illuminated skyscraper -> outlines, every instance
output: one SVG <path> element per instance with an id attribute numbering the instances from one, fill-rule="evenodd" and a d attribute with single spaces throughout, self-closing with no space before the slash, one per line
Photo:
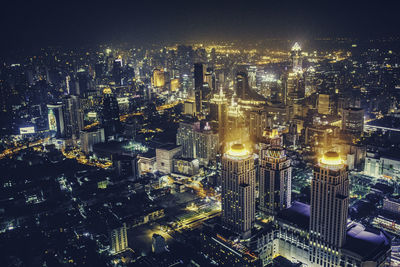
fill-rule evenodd
<path id="1" fill-rule="evenodd" d="M 120 59 L 115 59 L 113 63 L 112 73 L 113 81 L 114 81 L 116 85 L 121 85 L 122 81 L 122 60 Z"/>
<path id="2" fill-rule="evenodd" d="M 252 154 L 241 144 L 234 144 L 224 155 L 222 159 L 222 221 L 227 227 L 241 235 L 244 238 L 249 237 L 255 218 L 255 172 L 254 159 Z"/>
<path id="3" fill-rule="evenodd" d="M 291 58 L 292 62 L 293 72 L 297 72 L 302 71 L 302 54 L 301 56 L 302 51 L 300 45 L 296 42 L 293 46 L 291 50 Z"/>
<path id="4" fill-rule="evenodd" d="M 194 65 L 194 81 L 196 110 L 197 114 L 202 112 L 203 91 L 203 87 L 205 74 L 205 66 L 201 63 L 197 63 L 195 64 Z"/>
<path id="5" fill-rule="evenodd" d="M 127 229 L 126 225 L 124 222 L 122 225 L 111 230 L 110 233 L 111 253 L 113 254 L 117 254 L 124 251 L 128 248 Z"/>
<path id="6" fill-rule="evenodd" d="M 214 94 L 214 96 L 210 101 L 210 119 L 218 122 L 218 129 L 219 139 L 221 143 L 224 139 L 225 137 L 227 118 L 227 113 L 228 101 L 223 92 L 222 88 L 221 86 L 219 94 Z"/>
<path id="7" fill-rule="evenodd" d="M 249 89 L 248 78 L 247 73 L 243 72 L 238 72 L 236 75 L 236 94 L 238 98 L 243 99 L 247 99 L 249 96 Z"/>
<path id="8" fill-rule="evenodd" d="M 327 115 L 331 113 L 330 98 L 331 97 L 327 94 L 319 94 L 318 97 L 318 113 L 322 114 Z"/>
<path id="9" fill-rule="evenodd" d="M 71 138 L 75 139 L 79 138 L 80 131 L 83 129 L 84 121 L 83 113 L 79 97 L 74 95 L 68 95 L 62 99 L 63 113 L 64 128 L 65 134 L 63 135 L 67 138 Z"/>
<path id="10" fill-rule="evenodd" d="M 282 146 L 282 136 L 278 134 L 277 130 L 275 128 L 269 135 L 270 144 L 260 150 L 260 155 L 259 162 L 260 166 L 259 175 L 260 209 L 272 215 L 281 210 L 290 207 L 291 203 L 291 179 L 292 173 L 291 162 Z"/>
<path id="11" fill-rule="evenodd" d="M 346 108 L 348 109 L 343 109 L 342 114 L 342 130 L 346 133 L 358 135 L 362 134 L 364 130 L 364 110 L 360 108 Z"/>
<path id="12" fill-rule="evenodd" d="M 310 257 L 312 262 L 324 266 L 337 266 L 339 261 L 336 251 L 343 246 L 346 240 L 347 221 L 349 201 L 349 183 L 347 167 L 341 159 L 338 153 L 334 152 L 328 152 L 324 154 L 319 163 L 314 166 L 313 178 L 311 184 L 310 231 L 310 243 L 313 245 L 310 249 Z M 328 255 L 326 251 L 328 249 L 333 252 Z"/>
<path id="13" fill-rule="evenodd" d="M 110 88 L 106 88 L 103 90 L 102 113 L 102 125 L 104 129 L 106 138 L 106 140 L 111 137 L 116 135 L 121 129 L 121 127 L 119 115 L 119 110 L 118 103 Z"/>
<path id="14" fill-rule="evenodd" d="M 56 133 L 56 137 L 59 138 L 64 137 L 65 133 L 64 117 L 63 112 L 63 106 L 60 102 L 56 104 L 49 104 L 47 105 L 48 113 L 48 119 L 49 129 L 50 131 L 54 131 Z"/>
<path id="15" fill-rule="evenodd" d="M 152 82 L 153 87 L 161 88 L 165 86 L 165 74 L 163 70 L 158 69 L 154 69 L 153 71 Z"/>
<path id="16" fill-rule="evenodd" d="M 186 158 L 197 158 L 202 165 L 208 165 L 210 161 L 214 161 L 219 150 L 219 140 L 218 133 L 214 132 L 209 125 L 208 122 L 201 128 L 200 122 L 188 123 L 181 122 L 178 129 L 176 137 L 177 145 L 182 146 L 182 156 Z"/>

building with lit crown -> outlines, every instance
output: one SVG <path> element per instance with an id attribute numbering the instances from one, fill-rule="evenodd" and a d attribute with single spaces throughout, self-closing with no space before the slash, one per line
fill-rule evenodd
<path id="1" fill-rule="evenodd" d="M 270 144 L 266 144 L 264 148 L 260 149 L 259 165 L 259 183 L 260 205 L 260 209 L 270 215 L 274 215 L 278 211 L 284 209 L 289 208 L 291 204 L 291 179 L 292 173 L 291 162 L 282 146 L 282 137 L 275 128 L 269 135 Z"/>
<path id="2" fill-rule="evenodd" d="M 253 155 L 241 144 L 234 144 L 224 155 L 222 159 L 222 192 L 221 196 L 222 202 L 222 221 L 224 225 L 233 231 L 239 234 L 244 238 L 250 237 L 252 227 L 255 219 L 255 193 L 256 173 Z"/>

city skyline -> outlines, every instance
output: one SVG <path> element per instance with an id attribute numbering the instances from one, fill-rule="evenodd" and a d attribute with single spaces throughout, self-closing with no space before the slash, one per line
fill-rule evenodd
<path id="1" fill-rule="evenodd" d="M 145 266 L 216 266 L 377 267 L 400 266 L 400 37 L 397 20 L 397 3 L 354 1 L 223 1 L 107 2 L 41 1 L 33 2 L 8 2 L 1 18 L 5 39 L 0 46 L 0 266 L 77 266 L 120 267 Z"/>

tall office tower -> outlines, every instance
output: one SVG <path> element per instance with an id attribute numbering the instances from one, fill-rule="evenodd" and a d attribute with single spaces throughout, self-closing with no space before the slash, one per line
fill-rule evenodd
<path id="1" fill-rule="evenodd" d="M 260 209 L 269 214 L 270 215 L 274 215 L 279 211 L 283 209 L 291 207 L 291 181 L 292 171 L 291 162 L 282 146 L 282 137 L 275 128 L 271 133 L 269 133 L 269 145 L 264 146 L 260 151 L 260 155 L 259 162 L 260 166 L 259 175 Z"/>
<path id="2" fill-rule="evenodd" d="M 247 73 L 243 72 L 238 72 L 236 75 L 236 93 L 237 97 L 243 100 L 243 99 L 247 99 L 249 96 L 249 89 L 248 78 Z"/>
<path id="3" fill-rule="evenodd" d="M 89 79 L 88 72 L 84 69 L 79 69 L 77 72 L 77 86 L 76 90 L 77 94 L 83 97 L 87 97 L 87 94 L 89 90 Z"/>
<path id="4" fill-rule="evenodd" d="M 339 262 L 338 249 L 342 247 L 346 240 L 347 221 L 349 201 L 349 183 L 347 167 L 343 162 L 337 152 L 327 152 L 314 167 L 313 176 L 311 183 L 310 231 L 310 243 L 312 246 L 310 249 L 310 261 L 323 266 L 337 266 Z M 328 250 L 333 252 L 329 254 L 325 253 Z"/>
<path id="5" fill-rule="evenodd" d="M 223 92 L 222 88 L 221 86 L 219 94 L 214 94 L 213 98 L 210 101 L 210 119 L 218 122 L 218 133 L 220 142 L 223 142 L 225 139 L 225 135 L 227 119 L 227 111 L 228 101 Z"/>
<path id="6" fill-rule="evenodd" d="M 106 88 L 103 90 L 102 111 L 102 127 L 104 128 L 106 139 L 107 140 L 111 137 L 115 136 L 121 129 L 121 125 L 119 115 L 119 110 L 118 103 L 110 88 Z"/>
<path id="7" fill-rule="evenodd" d="M 81 108 L 81 105 L 79 97 L 74 95 L 70 95 L 62 98 L 64 128 L 65 132 L 64 137 L 76 139 L 79 138 L 80 131 L 83 129 L 84 121 L 83 112 Z"/>
<path id="8" fill-rule="evenodd" d="M 189 122 L 180 122 L 176 137 L 176 144 L 182 147 L 182 157 L 187 158 L 195 158 L 196 153 L 194 143 L 194 137 L 196 129 L 200 129 L 200 122 L 191 123 Z"/>
<path id="9" fill-rule="evenodd" d="M 99 143 L 105 142 L 105 138 L 104 129 L 102 128 L 91 128 L 93 129 L 83 130 L 80 133 L 81 147 L 81 149 L 84 153 L 88 154 L 93 151 L 93 145 Z"/>
<path id="10" fill-rule="evenodd" d="M 202 165 L 208 165 L 210 161 L 216 160 L 216 156 L 219 150 L 219 140 L 218 133 L 214 132 L 211 128 L 207 122 L 204 127 L 205 128 L 195 131 L 195 139 L 194 137 L 196 157 Z"/>
<path id="11" fill-rule="evenodd" d="M 249 66 L 248 71 L 248 80 L 250 88 L 256 88 L 257 84 L 257 79 L 256 81 L 257 75 L 257 66 Z"/>
<path id="12" fill-rule="evenodd" d="M 318 113 L 327 115 L 331 113 L 330 96 L 331 95 L 325 94 L 319 94 L 318 97 Z"/>
<path id="13" fill-rule="evenodd" d="M 205 73 L 205 66 L 201 63 L 195 63 L 194 66 L 194 79 L 195 97 L 196 109 L 196 113 L 201 113 L 202 111 L 203 90 L 204 79 Z"/>
<path id="14" fill-rule="evenodd" d="M 359 136 L 363 133 L 364 129 L 364 110 L 360 108 L 346 108 L 348 109 L 343 109 L 342 114 L 342 129 L 345 133 L 354 134 Z"/>
<path id="15" fill-rule="evenodd" d="M 65 133 L 65 128 L 63 110 L 62 111 L 63 106 L 61 102 L 56 104 L 49 104 L 47 105 L 48 113 L 48 119 L 49 129 L 50 131 L 54 131 L 57 138 L 59 138 L 64 137 Z"/>
<path id="16" fill-rule="evenodd" d="M 291 49 L 291 58 L 292 62 L 293 72 L 297 72 L 302 71 L 302 54 L 301 56 L 302 51 L 300 45 L 296 42 Z"/>
<path id="17" fill-rule="evenodd" d="M 128 247 L 127 228 L 125 223 L 123 223 L 122 226 L 120 224 L 118 227 L 114 227 L 110 232 L 111 249 L 111 253 L 115 255 L 126 250 Z"/>
<path id="18" fill-rule="evenodd" d="M 151 80 L 153 87 L 160 88 L 164 87 L 165 85 L 165 74 L 163 70 L 159 69 L 154 69 L 153 72 L 152 80 Z"/>
<path id="19" fill-rule="evenodd" d="M 211 93 L 215 92 L 216 89 L 217 91 L 216 84 L 216 78 L 214 70 L 212 68 L 208 67 L 206 73 L 205 72 L 204 82 L 207 83 L 210 90 L 210 91 L 206 94 L 211 96 Z"/>
<path id="20" fill-rule="evenodd" d="M 247 238 L 250 236 L 252 227 L 255 219 L 255 190 L 256 174 L 253 155 L 241 144 L 234 144 L 224 155 L 222 158 L 222 220 L 225 226 L 236 232 L 242 236 L 242 238 Z"/>
<path id="21" fill-rule="evenodd" d="M 250 138 L 255 142 L 261 141 L 262 137 L 263 139 L 263 134 L 266 129 L 272 127 L 272 118 L 268 116 L 268 112 L 265 110 L 253 110 L 249 112 L 249 124 Z"/>
<path id="22" fill-rule="evenodd" d="M 316 71 L 314 67 L 312 66 L 310 66 L 307 70 L 304 75 L 305 77 L 305 96 L 307 97 L 316 92 L 317 86 L 317 82 Z"/>
<path id="23" fill-rule="evenodd" d="M 287 85 L 286 93 L 287 91 L 287 99 L 291 104 L 295 102 L 304 98 L 305 94 L 305 88 L 302 74 L 300 73 L 293 72 L 289 72 L 287 78 L 286 87 Z"/>
<path id="24" fill-rule="evenodd" d="M 122 60 L 115 59 L 113 63 L 112 74 L 113 81 L 114 81 L 116 85 L 121 85 L 122 81 Z"/>

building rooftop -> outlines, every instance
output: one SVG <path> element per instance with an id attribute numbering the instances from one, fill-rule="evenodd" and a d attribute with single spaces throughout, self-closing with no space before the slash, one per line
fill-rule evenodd
<path id="1" fill-rule="evenodd" d="M 295 224 L 296 225 L 301 228 L 304 229 L 308 230 L 309 226 L 310 210 L 310 206 L 306 204 L 299 202 L 296 201 L 292 203 L 291 207 L 290 207 L 279 212 L 278 213 L 278 218 L 285 221 L 288 221 Z"/>

